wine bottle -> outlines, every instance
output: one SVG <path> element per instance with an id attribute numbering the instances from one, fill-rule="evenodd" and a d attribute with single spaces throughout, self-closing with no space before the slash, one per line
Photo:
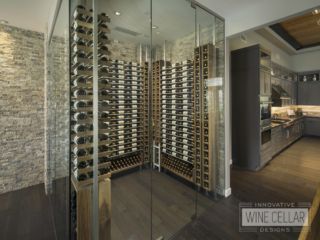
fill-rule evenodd
<path id="1" fill-rule="evenodd" d="M 108 95 L 109 93 L 110 92 L 106 89 L 100 89 L 98 93 L 98 95 Z"/>
<path id="2" fill-rule="evenodd" d="M 76 91 L 72 92 L 71 93 L 72 98 L 73 97 L 77 97 L 79 95 L 87 95 L 87 91 L 83 89 L 77 89 Z"/>
<path id="3" fill-rule="evenodd" d="M 80 72 L 78 71 L 86 71 L 86 69 L 83 65 L 79 65 L 72 71 L 74 71 L 74 75 L 78 75 L 81 76 Z"/>
<path id="4" fill-rule="evenodd" d="M 77 181 L 80 182 L 87 180 L 87 175 L 84 173 L 77 176 Z"/>
<path id="5" fill-rule="evenodd" d="M 81 137 L 75 136 L 73 140 L 74 143 L 78 145 L 80 144 L 84 144 L 88 141 L 87 140 L 85 137 Z"/>
<path id="6" fill-rule="evenodd" d="M 79 4 L 75 10 L 73 15 L 74 19 L 77 19 L 81 16 L 86 17 L 86 16 L 82 14 L 77 11 L 77 8 L 84 10 L 86 10 L 84 6 L 80 5 Z"/>
<path id="7" fill-rule="evenodd" d="M 77 146 L 78 145 L 76 145 L 73 150 L 73 151 L 75 155 L 75 157 L 81 157 L 86 156 L 88 155 L 88 151 L 85 149 L 78 149 Z"/>
<path id="8" fill-rule="evenodd" d="M 77 83 L 87 83 L 87 80 L 84 78 L 80 76 L 78 78 L 73 81 L 73 85 L 76 86 L 79 84 Z"/>
<path id="9" fill-rule="evenodd" d="M 87 114 L 84 112 L 78 112 L 74 114 L 73 119 L 73 120 L 77 120 L 75 121 L 79 120 L 83 120 L 87 118 Z"/>
<path id="10" fill-rule="evenodd" d="M 87 126 L 83 124 L 77 124 L 74 126 L 74 130 L 77 134 L 77 132 L 83 132 L 87 131 Z"/>
<path id="11" fill-rule="evenodd" d="M 87 34 L 86 33 L 83 29 L 79 29 L 75 31 L 73 36 L 74 42 L 73 41 L 72 46 L 77 45 L 78 45 L 78 42 L 81 41 L 82 41 L 87 44 L 88 41 L 85 39 L 79 37 L 78 34 L 75 33 L 83 34 Z"/>
<path id="12" fill-rule="evenodd" d="M 73 107 L 77 109 L 77 108 L 86 107 L 87 105 L 88 104 L 84 101 L 76 101 L 72 104 L 73 106 Z"/>
<path id="13" fill-rule="evenodd" d="M 87 161 L 82 161 L 84 162 L 80 162 L 76 164 L 76 168 L 79 169 L 83 169 L 88 167 L 87 163 L 85 162 Z"/>

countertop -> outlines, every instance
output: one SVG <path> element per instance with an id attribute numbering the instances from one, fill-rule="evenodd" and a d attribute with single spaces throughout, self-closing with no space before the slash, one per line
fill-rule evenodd
<path id="1" fill-rule="evenodd" d="M 294 116 L 296 117 L 291 117 L 283 118 L 289 120 L 294 121 L 308 117 L 309 118 L 318 118 L 320 117 L 312 116 Z M 279 127 L 277 126 L 282 126 L 282 124 L 280 123 L 272 123 L 272 128 Z"/>

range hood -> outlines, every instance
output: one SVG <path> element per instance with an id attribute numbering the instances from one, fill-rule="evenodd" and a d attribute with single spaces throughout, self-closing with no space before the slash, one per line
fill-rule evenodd
<path id="1" fill-rule="evenodd" d="M 290 99 L 291 98 L 290 96 L 281 86 L 277 85 L 272 85 L 272 96 L 273 106 L 281 107 L 282 105 L 282 100 Z"/>

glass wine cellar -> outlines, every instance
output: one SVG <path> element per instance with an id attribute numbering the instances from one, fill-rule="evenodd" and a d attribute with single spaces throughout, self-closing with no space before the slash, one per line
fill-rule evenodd
<path id="1" fill-rule="evenodd" d="M 97 0 L 69 1 L 63 0 L 51 39 L 47 49 L 50 53 L 46 63 L 51 69 L 51 84 L 47 87 L 51 130 L 49 135 L 51 159 L 54 163 L 51 201 L 57 238 L 78 240 L 101 239 L 170 239 L 188 224 L 218 200 L 224 189 L 225 155 L 224 114 L 225 35 L 224 20 L 195 2 L 183 0 L 127 0 L 109 1 Z"/>

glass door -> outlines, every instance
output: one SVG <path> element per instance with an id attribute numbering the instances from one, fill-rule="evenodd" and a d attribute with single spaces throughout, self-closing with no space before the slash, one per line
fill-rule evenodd
<path id="1" fill-rule="evenodd" d="M 196 35 L 195 29 L 196 11 L 189 2 L 182 0 L 172 1 L 152 0 L 152 105 L 153 148 L 152 187 L 152 239 L 162 238 L 167 239 L 176 233 L 196 217 L 197 195 L 195 181 L 195 161 L 194 154 L 195 146 L 193 97 L 194 81 L 194 55 Z"/>
<path id="2" fill-rule="evenodd" d="M 71 95 L 70 107 L 71 119 L 71 187 L 71 233 L 77 235 L 77 239 L 95 239 L 108 236 L 113 239 L 168 239 L 179 231 L 212 205 L 218 194 L 222 194 L 224 167 L 219 163 L 224 157 L 224 25 L 223 21 L 195 5 L 183 0 L 129 0 L 115 1 L 93 0 L 91 1 L 71 1 L 70 17 L 71 27 L 70 31 Z"/>
<path id="3" fill-rule="evenodd" d="M 202 198 L 202 195 L 198 194 L 198 201 L 197 214 L 199 215 L 211 206 L 215 202 L 219 200 L 219 195 L 223 195 L 225 168 L 224 163 L 225 151 L 224 114 L 225 62 L 225 32 L 224 21 L 202 7 L 196 6 L 196 34 L 195 67 L 195 95 L 196 155 L 196 183 L 201 186 L 202 191 L 207 198 L 214 200 L 214 202 L 209 202 Z M 200 206 L 201 201 L 206 202 Z"/>

